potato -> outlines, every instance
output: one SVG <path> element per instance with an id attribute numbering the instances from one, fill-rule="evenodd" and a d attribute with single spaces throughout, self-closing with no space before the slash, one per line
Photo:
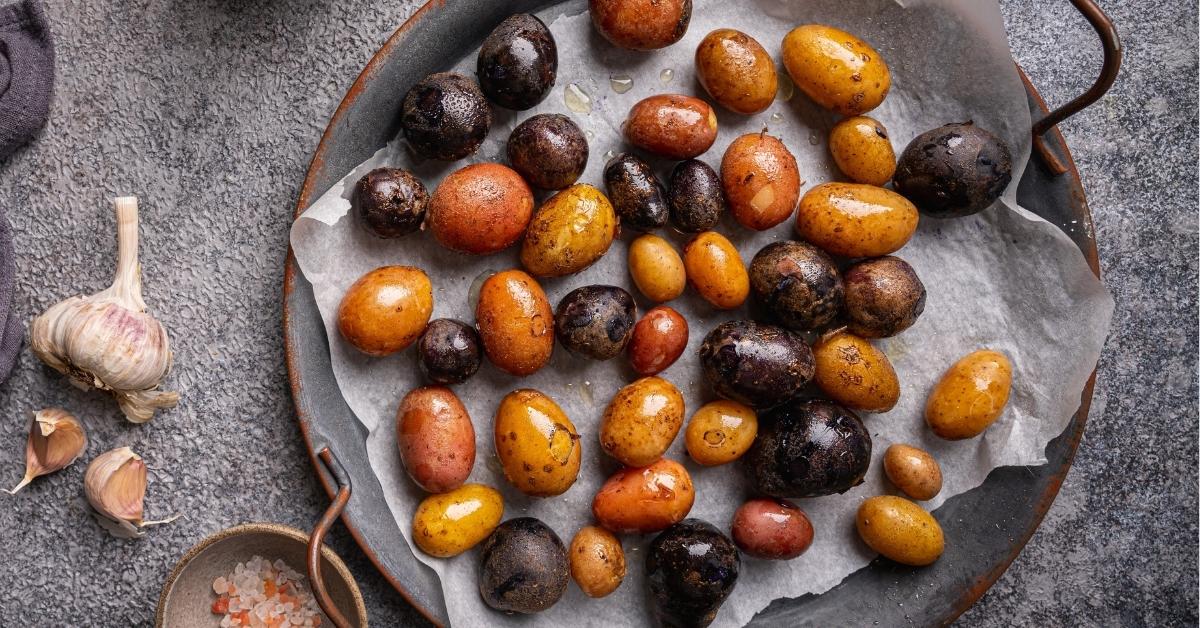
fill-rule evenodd
<path id="1" fill-rule="evenodd" d="M 650 50 L 662 48 L 679 41 L 686 34 L 692 11 L 692 0 L 589 0 L 589 11 L 594 26 L 606 39 L 618 47 L 636 50 Z"/>
<path id="2" fill-rule="evenodd" d="M 850 410 L 823 399 L 809 399 L 790 402 L 761 416 L 759 433 L 751 449 L 744 458 L 744 470 L 759 493 L 778 498 L 813 497 L 843 493 L 862 483 L 871 461 L 872 443 L 870 435 L 859 417 Z"/>
<path id="3" fill-rule="evenodd" d="M 778 85 L 774 61 L 758 41 L 743 32 L 727 28 L 713 30 L 700 42 L 695 55 L 697 77 L 704 89 L 721 105 L 737 113 L 752 114 L 765 110 L 774 100 Z"/>
<path id="4" fill-rule="evenodd" d="M 683 261 L 672 245 L 666 240 L 656 235 L 646 234 L 634 240 L 629 246 L 627 264 L 632 278 L 639 291 L 651 301 L 662 302 L 669 301 L 679 296 L 685 288 L 687 279 Z"/>
<path id="5" fill-rule="evenodd" d="M 606 253 L 618 231 L 618 221 L 612 205 L 601 191 L 588 184 L 574 184 L 551 197 L 538 209 L 528 228 L 520 255 L 522 264 L 531 274 L 541 277 L 557 277 L 577 272 L 589 266 Z"/>
<path id="6" fill-rule="evenodd" d="M 376 236 L 384 238 L 397 238 L 416 231 L 422 226 L 428 206 L 430 197 L 423 183 L 412 173 L 403 169 L 382 167 L 371 170 L 356 182 L 351 201 L 352 207 L 364 227 Z"/>
<path id="7" fill-rule="evenodd" d="M 431 556 L 444 558 L 458 555 L 475 546 L 489 536 L 499 523 L 503 515 L 504 509 L 502 496 L 493 488 L 479 484 L 466 484 L 450 492 L 428 496 L 419 505 L 413 516 L 413 540 L 422 551 Z"/>
<path id="8" fill-rule="evenodd" d="M 630 365 L 634 371 L 643 376 L 654 375 L 666 369 L 680 357 L 687 346 L 689 331 L 687 321 L 677 312 L 668 306 L 659 306 L 652 309 L 635 325 L 628 349 Z"/>
<path id="9" fill-rule="evenodd" d="M 402 464 L 411 479 L 421 488 L 432 493 L 443 493 L 457 488 L 463 484 L 470 474 L 476 457 L 475 434 L 470 416 L 459 398 L 448 388 L 439 385 L 413 389 L 402 400 L 396 418 L 397 441 Z"/>
<path id="10" fill-rule="evenodd" d="M 826 253 L 809 243 L 785 240 L 771 243 L 760 250 L 752 260 L 749 271 L 751 287 L 757 298 L 781 325 L 793 330 L 804 331 L 817 329 L 829 323 L 841 310 L 844 296 L 844 284 L 836 264 Z"/>
<path id="11" fill-rule="evenodd" d="M 527 495 L 542 497 L 558 495 L 566 491 L 576 481 L 580 467 L 582 443 L 575 427 L 560 407 L 547 395 L 533 389 L 520 389 L 510 393 L 501 400 L 494 422 L 495 447 L 506 477 L 513 485 Z"/>
<path id="12" fill-rule="evenodd" d="M 950 218 L 970 215 L 989 208 L 1012 182 L 1012 153 L 1004 141 L 970 122 L 948 124 L 919 135 L 910 142 L 901 155 L 895 174 L 894 185 L 896 191 L 910 200 L 926 215 L 939 218 Z"/>
<path id="13" fill-rule="evenodd" d="M 544 292 L 536 280 L 520 270 L 506 270 L 491 276 L 481 286 L 476 311 L 476 322 L 486 355 L 497 368 L 514 375 L 525 376 L 537 371 L 551 358 L 554 342 L 554 327 L 553 314 Z"/>
<path id="14" fill-rule="evenodd" d="M 935 518 L 915 503 L 900 497 L 887 495 L 871 497 L 861 504 L 856 514 L 856 528 L 861 538 L 871 549 L 896 562 L 912 566 L 926 566 L 937 560 L 944 550 L 944 539 L 942 529 Z"/>
<path id="15" fill-rule="evenodd" d="M 841 172 L 854 182 L 878 186 L 882 186 L 889 182 L 896 170 L 896 156 L 886 130 L 878 121 L 866 116 L 856 116 L 844 119 L 837 123 L 830 132 L 829 147 L 834 161 Z"/>
<path id="16" fill-rule="evenodd" d="M 603 174 L 606 190 L 622 226 L 641 231 L 649 231 L 663 226 L 667 222 L 669 212 L 666 200 L 666 191 L 650 166 L 642 159 L 631 153 L 618 153 L 607 162 Z"/>
<path id="17" fill-rule="evenodd" d="M 436 384 L 456 384 L 464 382 L 475 374 L 482 362 L 483 353 L 479 336 L 474 328 L 459 320 L 442 318 L 431 321 L 417 343 L 418 365 L 425 378 Z"/>
<path id="18" fill-rule="evenodd" d="M 722 159 L 721 168 L 722 185 L 733 217 L 744 227 L 755 230 L 766 230 L 787 220 L 795 210 L 801 184 L 798 168 L 795 158 L 782 142 L 764 132 L 745 134 L 735 139 L 727 148 Z"/>
<path id="19" fill-rule="evenodd" d="M 937 461 L 927 452 L 915 447 L 903 444 L 893 444 L 886 450 L 883 461 L 885 475 L 897 488 L 913 499 L 922 501 L 931 499 L 939 493 L 942 487 L 942 474 Z"/>
<path id="20" fill-rule="evenodd" d="M 727 205 L 720 178 L 714 170 L 704 162 L 694 159 L 690 159 L 677 164 L 670 175 L 668 197 L 671 222 L 676 229 L 685 233 L 697 233 L 713 229 L 727 209 Z"/>
<path id="21" fill-rule="evenodd" d="M 571 575 L 581 590 L 589 597 L 598 598 L 607 596 L 619 587 L 626 573 L 625 555 L 619 539 L 610 532 L 598 526 L 585 526 L 577 532 L 570 545 L 568 555 Z"/>
<path id="22" fill-rule="evenodd" d="M 478 163 L 467 166 L 448 175 L 437 187 L 430 202 L 426 224 L 439 243 L 449 249 L 470 254 L 491 254 L 509 247 L 517 242 L 526 229 L 532 214 L 534 201 L 532 191 L 518 173 L 504 165 L 493 163 Z"/>
<path id="23" fill-rule="evenodd" d="M 407 141 L 419 155 L 432 160 L 454 161 L 475 153 L 486 137 L 492 121 L 491 107 L 478 87 L 472 79 L 454 72 L 430 74 L 414 85 L 404 96 L 400 121 Z"/>
<path id="24" fill-rule="evenodd" d="M 783 403 L 797 395 L 813 376 L 814 368 L 811 350 L 802 337 L 781 327 L 747 320 L 733 320 L 720 324 L 706 335 L 699 351 L 702 372 L 706 382 L 717 395 L 756 408 L 770 408 Z"/>
<path id="25" fill-rule="evenodd" d="M 782 56 L 785 67 L 795 85 L 819 105 L 844 116 L 855 116 L 874 109 L 882 103 L 890 88 L 890 73 L 881 55 L 868 44 L 855 36 L 833 27 L 815 24 L 798 26 L 787 34 L 782 43 Z"/>
<path id="26" fill-rule="evenodd" d="M 565 114 L 537 114 L 525 120 L 512 131 L 506 145 L 507 158 L 513 168 L 532 185 L 543 189 L 561 190 L 576 182 L 585 169 L 589 154 L 589 149 L 585 133 Z"/>
<path id="27" fill-rule="evenodd" d="M 925 409 L 925 420 L 936 435 L 949 440 L 959 440 L 975 437 L 988 428 L 1002 413 L 1010 394 L 1012 378 L 1012 368 L 1008 359 L 1001 353 L 989 350 L 978 350 L 962 358 L 947 370 L 928 398 Z"/>
<path id="28" fill-rule="evenodd" d="M 503 20 L 483 41 L 477 57 L 476 74 L 482 92 L 493 102 L 508 109 L 529 110 L 548 96 L 556 80 L 558 63 L 557 47 L 554 37 L 546 25 L 535 16 L 524 13 L 516 13 Z"/>
<path id="29" fill-rule="evenodd" d="M 626 290 L 615 286 L 585 286 L 571 291 L 559 302 L 555 318 L 556 335 L 560 343 L 574 354 L 597 360 L 608 360 L 620 354 L 630 339 L 637 318 L 635 300 Z"/>
<path id="30" fill-rule="evenodd" d="M 660 531 L 685 518 L 693 505 L 695 496 L 693 483 L 686 469 L 677 462 L 663 458 L 645 467 L 625 468 L 612 475 L 599 490 L 593 500 L 592 511 L 597 522 L 606 529 L 619 534 L 642 534 Z"/>
<path id="31" fill-rule="evenodd" d="M 746 554 L 762 559 L 775 560 L 790 560 L 803 554 L 812 543 L 814 532 L 811 522 L 802 510 L 788 501 L 774 499 L 760 498 L 747 501 L 735 512 L 731 528 L 733 542 Z"/>
<path id="32" fill-rule="evenodd" d="M 726 464 L 739 458 L 749 449 L 757 434 L 758 422 L 756 413 L 752 408 L 733 401 L 717 400 L 706 404 L 694 413 L 687 426 L 685 433 L 685 445 L 690 456 L 698 463 L 705 466 L 712 466 Z"/>
<path id="33" fill-rule="evenodd" d="M 902 259 L 891 255 L 862 261 L 847 268 L 843 276 L 845 287 L 845 304 L 844 313 L 848 330 L 857 335 L 868 338 L 880 338 L 893 336 L 912 326 L 923 312 L 926 301 L 926 289 L 912 267 Z"/>
<path id="34" fill-rule="evenodd" d="M 831 254 L 850 258 L 883 256 L 893 252 L 904 246 L 915 232 L 919 216 L 917 210 L 907 199 L 887 189 L 867 185 L 831 182 L 819 185 L 805 194 L 801 201 L 796 220 L 796 232 L 801 238 Z"/>
<path id="35" fill-rule="evenodd" d="M 343 338 L 360 351 L 372 356 L 385 356 L 403 350 L 415 341 L 424 331 L 433 310 L 432 284 L 423 270 L 409 266 L 383 266 L 364 274 L 349 288 L 339 304 L 338 315 L 338 328 Z"/>
<path id="36" fill-rule="evenodd" d="M 898 378 L 887 356 L 865 339 L 843 331 L 838 331 L 822 337 L 812 348 L 815 365 L 814 383 L 832 400 L 852 409 L 874 413 L 882 413 L 891 410 L 899 400 L 900 392 Z"/>
<path id="37" fill-rule="evenodd" d="M 669 158 L 681 160 L 696 157 L 710 148 L 717 137 L 718 123 L 714 110 L 704 101 L 690 96 L 675 94 L 663 94 L 647 97 L 633 106 L 623 127 L 624 134 L 630 143 L 647 151 Z"/>
<path id="38" fill-rule="evenodd" d="M 696 518 L 690 518 L 671 526 L 653 539 L 646 549 L 645 572 L 652 607 L 656 620 L 655 624 L 667 628 L 703 628 L 709 626 L 717 615 L 723 603 L 736 587 L 741 566 L 741 560 L 736 546 L 728 537 L 710 523 Z"/>
<path id="39" fill-rule="evenodd" d="M 605 410 L 599 430 L 599 436 L 602 449 L 609 455 L 626 465 L 635 467 L 648 465 L 661 457 L 673 441 L 682 426 L 685 408 L 683 396 L 673 384 L 659 377 L 644 377 L 618 390 Z"/>
<path id="40" fill-rule="evenodd" d="M 489 607 L 507 613 L 533 614 L 554 606 L 566 591 L 569 581 L 566 550 L 561 540 L 553 530 L 540 520 L 530 517 L 519 517 L 505 522 L 496 528 L 481 547 L 478 574 L 478 586 L 481 597 Z"/>
<path id="41" fill-rule="evenodd" d="M 739 307 L 749 295 L 749 276 L 745 266 L 736 248 L 728 239 L 713 230 L 699 234 L 686 245 L 684 251 L 684 264 L 688 281 L 704 299 L 718 309 L 733 309 Z"/>

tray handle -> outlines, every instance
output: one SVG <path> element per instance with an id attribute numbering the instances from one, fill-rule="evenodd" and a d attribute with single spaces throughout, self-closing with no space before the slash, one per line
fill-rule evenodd
<path id="1" fill-rule="evenodd" d="M 328 447 L 323 447 L 318 454 L 318 458 L 327 472 L 332 475 L 338 487 L 337 492 L 330 504 L 314 528 L 309 540 L 307 552 L 307 571 L 314 595 L 320 607 L 336 628 L 352 628 L 352 625 L 335 605 L 326 588 L 321 571 L 321 551 L 327 533 L 341 515 L 350 498 L 352 487 L 349 476 Z"/>

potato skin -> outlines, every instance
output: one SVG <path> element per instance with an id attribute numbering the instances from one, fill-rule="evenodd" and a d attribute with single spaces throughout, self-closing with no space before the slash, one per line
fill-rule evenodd
<path id="1" fill-rule="evenodd" d="M 649 231 L 663 226 L 667 222 L 669 212 L 666 200 L 666 192 L 653 170 L 645 161 L 630 153 L 618 153 L 607 162 L 603 175 L 608 196 L 623 226 L 642 231 Z"/>
<path id="2" fill-rule="evenodd" d="M 588 184 L 574 184 L 551 197 L 538 209 L 527 229 L 520 256 L 522 264 L 531 274 L 540 277 L 558 277 L 577 272 L 589 266 L 606 253 L 618 232 L 619 223 L 611 203 L 601 191 Z"/>
<path id="3" fill-rule="evenodd" d="M 828 324 L 840 312 L 845 294 L 841 274 L 833 260 L 821 250 L 805 242 L 789 241 L 777 241 L 766 246 L 757 253 L 751 263 L 749 272 L 751 287 L 757 298 L 783 326 L 795 330 L 813 330 Z"/>
<path id="4" fill-rule="evenodd" d="M 611 476 L 599 490 L 593 500 L 592 511 L 597 522 L 607 530 L 620 534 L 645 534 L 662 530 L 686 517 L 694 502 L 695 495 L 693 483 L 686 469 L 678 462 L 663 458 L 645 467 L 621 469 Z"/>
<path id="5" fill-rule="evenodd" d="M 648 311 L 634 327 L 632 337 L 628 346 L 628 353 L 630 364 L 634 371 L 643 376 L 654 375 L 668 368 L 681 356 L 687 345 L 689 334 L 689 328 L 686 320 L 672 308 L 665 306 L 658 306 Z"/>
<path id="6" fill-rule="evenodd" d="M 744 457 L 745 469 L 758 492 L 776 498 L 812 497 L 844 493 L 862 482 L 871 461 L 872 444 L 870 435 L 857 415 L 845 408 L 826 400 L 812 399 L 787 404 L 761 416 L 759 433 L 751 449 Z"/>
<path id="7" fill-rule="evenodd" d="M 437 319 L 429 323 L 417 343 L 418 365 L 427 380 L 437 384 L 456 384 L 465 381 L 475 374 L 482 362 L 483 353 L 479 336 L 474 328 L 460 321 L 453 319 Z"/>
<path id="8" fill-rule="evenodd" d="M 867 338 L 880 338 L 893 336 L 912 326 L 924 310 L 926 299 L 925 287 L 911 266 L 898 257 L 886 256 L 879 258 L 865 260 L 848 267 L 844 274 L 845 294 L 845 317 L 848 330 L 857 335 Z"/>
<path id="9" fill-rule="evenodd" d="M 481 547 L 478 574 L 479 592 L 485 603 L 492 608 L 507 613 L 531 614 L 543 611 L 554 605 L 561 598 L 569 583 L 568 566 L 565 547 L 555 532 L 540 520 L 530 517 L 521 517 L 506 521 L 495 529 Z"/>
<path id="10" fill-rule="evenodd" d="M 730 539 L 713 525 L 699 519 L 690 518 L 671 526 L 653 539 L 647 549 L 645 569 L 647 583 L 650 590 L 653 610 L 659 625 L 671 628 L 702 628 L 711 624 L 725 600 L 735 588 L 739 575 L 741 560 L 736 547 Z"/>
<path id="11" fill-rule="evenodd" d="M 841 172 L 854 182 L 878 186 L 882 186 L 890 181 L 896 170 L 896 156 L 887 132 L 882 124 L 868 116 L 856 116 L 841 120 L 830 130 L 829 147 L 834 161 Z"/>
<path id="12" fill-rule="evenodd" d="M 428 211 L 427 226 L 441 245 L 458 252 L 482 255 L 498 252 L 516 243 L 524 232 L 532 216 L 534 199 L 531 190 L 518 173 L 504 165 L 493 163 L 479 163 L 466 166 L 448 175 L 435 190 Z"/>
<path id="13" fill-rule="evenodd" d="M 570 488 L 577 478 L 580 465 L 582 444 L 576 428 L 559 406 L 547 395 L 533 389 L 519 389 L 505 396 L 498 407 L 494 423 L 495 447 L 506 477 L 513 486 L 530 496 L 543 497 L 558 495 Z"/>
<path id="14" fill-rule="evenodd" d="M 1012 367 L 1007 357 L 998 352 L 990 350 L 978 350 L 962 358 L 947 370 L 928 398 L 925 409 L 925 421 L 939 437 L 949 440 L 960 440 L 977 436 L 987 429 L 1002 413 L 1010 395 L 1012 379 Z"/>
<path id="15" fill-rule="evenodd" d="M 667 240 L 653 234 L 644 234 L 633 241 L 628 248 L 627 263 L 631 277 L 638 289 L 646 298 L 659 303 L 672 300 L 681 295 L 686 286 L 687 277 L 683 261 L 679 254 Z"/>
<path id="16" fill-rule="evenodd" d="M 739 224 L 751 230 L 766 230 L 787 220 L 795 210 L 801 184 L 797 163 L 793 155 L 779 139 L 762 132 L 742 135 L 734 140 L 727 148 L 722 159 L 721 168 L 722 185 L 732 214 Z"/>
<path id="17" fill-rule="evenodd" d="M 608 596 L 619 587 L 626 573 L 626 560 L 620 540 L 610 532 L 598 526 L 585 526 L 577 532 L 570 545 L 568 553 L 571 577 L 588 597 L 597 598 Z"/>
<path id="18" fill-rule="evenodd" d="M 561 114 L 540 114 L 529 118 L 517 126 L 510 135 L 506 145 L 507 158 L 512 167 L 533 186 L 544 189 L 555 190 L 563 189 L 576 182 L 585 170 L 589 154 L 589 149 L 585 134 L 569 117 Z"/>
<path id="19" fill-rule="evenodd" d="M 555 316 L 556 337 L 562 345 L 574 354 L 597 360 L 607 360 L 617 356 L 623 351 L 631 336 L 637 317 L 636 307 L 633 297 L 624 289 L 613 286 L 585 286 L 571 291 L 560 301 Z"/>
<path id="20" fill-rule="evenodd" d="M 744 320 L 736 320 L 723 323 L 709 332 L 699 350 L 702 372 L 707 383 L 717 395 L 758 409 L 769 408 L 783 403 L 795 396 L 812 378 L 814 370 L 811 350 L 801 337 L 781 327 Z"/>
<path id="21" fill-rule="evenodd" d="M 363 275 L 349 288 L 339 304 L 338 315 L 338 327 L 343 338 L 360 351 L 372 356 L 385 356 L 403 350 L 415 341 L 425 329 L 433 309 L 432 285 L 426 273 L 418 268 L 407 266 L 383 266 L 375 269 Z"/>
<path id="22" fill-rule="evenodd" d="M 749 278 L 746 268 L 736 248 L 726 237 L 714 231 L 709 231 L 696 235 L 684 248 L 684 264 L 688 281 L 703 298 L 718 309 L 733 309 L 739 307 L 746 299 L 750 291 Z"/>
<path id="23" fill-rule="evenodd" d="M 747 501 L 735 512 L 731 528 L 733 542 L 746 554 L 762 559 L 775 560 L 790 560 L 803 554 L 811 545 L 814 534 L 813 526 L 804 512 L 792 503 L 784 500 L 759 498 Z"/>
<path id="24" fill-rule="evenodd" d="M 831 254 L 848 258 L 875 257 L 889 254 L 903 247 L 915 232 L 919 217 L 916 207 L 902 196 L 884 188 L 859 184 L 831 182 L 816 186 L 807 192 L 801 200 L 796 220 L 796 232 L 801 238 Z"/>
<path id="25" fill-rule="evenodd" d="M 502 496 L 493 488 L 479 484 L 465 484 L 453 491 L 428 496 L 419 505 L 413 516 L 413 540 L 422 551 L 431 556 L 444 558 L 458 555 L 475 546 L 489 536 L 499 523 L 503 515 L 504 507 Z"/>
<path id="26" fill-rule="evenodd" d="M 758 41 L 743 32 L 732 29 L 722 28 L 710 32 L 697 47 L 695 58 L 697 76 L 702 86 L 718 103 L 736 113 L 747 114 L 759 113 L 769 107 L 775 97 L 778 85 L 774 61 Z"/>
<path id="27" fill-rule="evenodd" d="M 506 18 L 485 38 L 478 53 L 476 74 L 482 91 L 492 102 L 509 109 L 526 110 L 541 102 L 550 92 L 556 80 L 558 59 L 555 39 L 545 24 L 532 14 L 519 13 Z"/>
<path id="28" fill-rule="evenodd" d="M 458 73 L 446 72 L 430 75 L 415 84 L 406 94 L 402 103 L 401 122 L 405 137 L 417 153 L 426 158 L 447 161 L 454 161 L 475 153 L 486 137 L 492 121 L 491 107 L 474 81 Z"/>
<path id="29" fill-rule="evenodd" d="M 814 383 L 832 400 L 854 410 L 875 413 L 887 412 L 895 406 L 900 396 L 899 382 L 893 367 L 885 354 L 865 339 L 840 330 L 822 338 L 812 347 L 815 365 Z"/>
<path id="30" fill-rule="evenodd" d="M 785 67 L 796 86 L 818 104 L 844 116 L 855 116 L 874 109 L 882 103 L 890 88 L 890 73 L 882 56 L 864 41 L 844 31 L 824 25 L 809 24 L 797 27 L 786 35 L 782 43 L 782 57 Z"/>
<path id="31" fill-rule="evenodd" d="M 474 428 L 470 417 L 464 405 L 450 389 L 439 385 L 413 389 L 402 400 L 396 418 L 397 440 L 401 462 L 410 478 L 422 489 L 432 493 L 443 493 L 457 488 L 465 482 L 472 470 L 476 453 Z"/>
<path id="32" fill-rule="evenodd" d="M 922 134 L 913 139 L 903 151 L 896 169 L 894 184 L 896 191 L 908 198 L 926 215 L 941 218 L 963 217 L 989 208 L 1010 184 L 1012 177 L 1011 151 L 1005 143 L 993 134 L 971 123 L 967 122 L 945 125 Z"/>
<path id="33" fill-rule="evenodd" d="M 424 221 L 430 197 L 423 183 L 409 171 L 397 168 L 377 168 L 370 171 L 356 182 L 352 199 L 352 204 L 356 214 L 364 227 L 377 236 L 384 238 L 396 238 L 418 230 Z"/>
<path id="34" fill-rule="evenodd" d="M 927 451 L 904 444 L 893 444 L 886 450 L 883 460 L 885 474 L 889 481 L 910 498 L 922 501 L 932 499 L 941 491 L 943 479 L 939 464 Z"/>
<path id="35" fill-rule="evenodd" d="M 708 164 L 695 159 L 688 159 L 676 165 L 670 176 L 668 194 L 668 201 L 671 222 L 676 229 L 685 233 L 697 233 L 713 229 L 718 223 L 727 206 L 720 178 Z"/>
<path id="36" fill-rule="evenodd" d="M 507 270 L 489 277 L 482 285 L 476 311 L 476 321 L 485 352 L 490 361 L 500 369 L 513 375 L 524 376 L 536 372 L 550 360 L 554 344 L 554 328 L 553 313 L 542 289 L 536 280 L 520 270 Z"/>
<path id="37" fill-rule="evenodd" d="M 715 141 L 718 128 L 717 118 L 712 108 L 704 101 L 694 97 L 677 94 L 661 94 L 648 97 L 635 104 L 631 109 L 623 129 L 627 140 L 635 146 L 661 156 L 680 160 L 694 158 L 709 149 Z"/>
<path id="38" fill-rule="evenodd" d="M 749 449 L 757 434 L 758 424 L 756 412 L 748 406 L 730 400 L 717 400 L 706 404 L 694 413 L 685 430 L 685 446 L 691 458 L 699 464 L 705 466 L 714 466 L 729 463 L 739 458 Z"/>
<path id="39" fill-rule="evenodd" d="M 636 50 L 650 50 L 662 48 L 679 41 L 686 34 L 692 11 L 692 0 L 589 0 L 589 11 L 594 26 L 611 43 L 621 48 Z"/>
<path id="40" fill-rule="evenodd" d="M 685 409 L 683 396 L 674 385 L 664 379 L 652 376 L 639 379 L 619 390 L 610 401 L 604 413 L 599 429 L 600 444 L 604 452 L 627 466 L 638 467 L 647 465 L 659 459 L 674 440 L 682 426 Z"/>
<path id="41" fill-rule="evenodd" d="M 863 541 L 875 551 L 896 562 L 912 566 L 923 566 L 931 564 L 939 558 L 944 549 L 944 538 L 942 530 L 936 519 L 918 505 L 901 497 L 885 495 L 872 497 L 861 503 L 856 515 L 856 528 Z"/>

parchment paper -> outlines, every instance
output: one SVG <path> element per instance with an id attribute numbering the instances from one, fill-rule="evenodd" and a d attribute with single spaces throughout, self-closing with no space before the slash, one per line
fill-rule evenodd
<path id="1" fill-rule="evenodd" d="M 815 21 L 844 28 L 871 42 L 887 59 L 894 79 L 890 96 L 872 115 L 886 125 L 898 154 L 914 135 L 947 122 L 971 120 L 1005 138 L 1015 151 L 1014 183 L 996 206 L 972 218 L 942 221 L 923 217 L 913 241 L 898 253 L 914 267 L 929 290 L 925 313 L 911 329 L 880 344 L 895 366 L 903 388 L 899 405 L 885 415 L 863 415 L 874 441 L 874 459 L 865 483 L 843 495 L 796 500 L 813 522 L 817 535 L 808 553 L 793 561 L 775 563 L 745 557 L 738 585 L 713 625 L 742 625 L 774 599 L 826 591 L 874 557 L 854 532 L 853 514 L 863 498 L 892 491 L 883 479 L 880 458 L 890 443 L 905 442 L 927 449 L 942 463 L 944 490 L 927 507 L 979 485 L 995 466 L 1043 464 L 1045 444 L 1067 426 L 1104 341 L 1114 304 L 1075 246 L 1058 229 L 1016 206 L 1014 190 L 1028 159 L 1030 118 L 1024 92 L 1011 58 L 997 4 L 980 0 L 940 1 L 759 0 L 750 4 L 696 0 L 690 29 L 682 42 L 652 54 L 615 50 L 593 31 L 587 13 L 561 16 L 550 23 L 560 54 L 559 78 L 551 96 L 534 110 L 518 114 L 499 109 L 487 144 L 468 161 L 504 161 L 504 143 L 515 124 L 538 112 L 568 113 L 588 133 L 592 155 L 582 181 L 603 187 L 601 173 L 609 151 L 623 151 L 619 128 L 631 104 L 654 93 L 677 92 L 707 97 L 694 79 L 692 55 L 703 36 L 717 27 L 735 27 L 755 37 L 776 57 L 784 34 L 796 25 Z M 492 271 L 519 266 L 515 249 L 487 257 L 468 257 L 442 249 L 426 234 L 389 241 L 373 238 L 346 216 L 353 182 L 371 168 L 386 164 L 413 169 L 432 191 L 446 173 L 465 164 L 419 163 L 399 137 L 331 188 L 294 223 L 291 239 L 299 264 L 312 286 L 328 333 L 334 371 L 347 402 L 369 431 L 368 454 L 399 528 L 411 544 L 411 515 L 424 495 L 405 476 L 395 448 L 394 415 L 403 394 L 422 383 L 411 349 L 386 359 L 366 358 L 339 338 L 335 311 L 345 289 L 362 274 L 382 264 L 411 264 L 427 270 L 435 286 L 434 316 L 473 321 L 472 284 Z M 620 358 L 603 364 L 569 355 L 560 345 L 547 368 L 520 380 L 484 364 L 478 375 L 456 389 L 471 413 L 477 435 L 478 460 L 470 480 L 500 488 L 506 499 L 506 518 L 531 514 L 549 523 L 566 543 L 590 519 L 590 502 L 597 488 L 616 467 L 599 450 L 595 429 L 609 397 L 635 377 Z M 546 499 L 525 498 L 504 481 L 492 444 L 492 419 L 500 397 L 521 386 L 537 388 L 557 400 L 583 435 L 584 459 L 578 482 L 562 496 Z M 589 601 L 573 584 L 558 605 L 536 617 L 507 617 L 486 608 L 476 591 L 477 551 L 444 560 L 415 554 L 439 573 L 454 625 L 647 625 L 650 621 L 643 579 L 645 538 L 624 537 L 629 569 L 625 582 L 610 598 Z M 1005 415 L 980 438 L 952 443 L 932 437 L 922 420 L 923 400 L 942 372 L 960 357 L 983 346 L 1004 351 L 1014 363 L 1014 389 Z M 720 138 L 702 158 L 716 168 L 726 146 L 735 136 L 767 127 L 795 153 L 806 188 L 839 177 L 827 154 L 826 137 L 834 119 L 797 91 L 759 115 L 744 117 L 719 109 Z M 684 392 L 689 414 L 712 398 L 700 379 L 696 351 L 704 335 L 719 322 L 748 316 L 747 311 L 715 312 L 690 291 L 670 304 L 688 318 L 692 333 L 685 357 L 662 374 Z M 686 463 L 698 492 L 692 514 L 727 530 L 733 511 L 749 495 L 737 465 L 703 469 L 690 462 L 679 437 L 667 455 Z M 624 286 L 648 309 L 626 274 L 626 246 L 634 234 L 626 232 L 597 264 L 577 275 L 542 282 L 552 305 L 573 288 L 596 283 Z M 737 244 L 746 263 L 768 242 L 791 236 L 792 220 L 765 233 L 752 233 L 727 220 L 718 228 Z M 574 83 L 592 99 L 589 114 L 569 111 L 562 95 Z M 620 95 L 610 87 L 610 76 L 631 75 L 634 88 Z M 474 52 L 454 67 L 473 76 Z M 663 177 L 673 164 L 655 161 Z M 668 233 L 681 248 L 685 238 Z"/>

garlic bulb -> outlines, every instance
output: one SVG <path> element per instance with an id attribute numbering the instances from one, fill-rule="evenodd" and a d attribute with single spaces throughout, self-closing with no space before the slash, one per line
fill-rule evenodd
<path id="1" fill-rule="evenodd" d="M 130 538 L 141 536 L 145 527 L 174 521 L 179 516 L 157 521 L 144 521 L 143 516 L 143 504 L 147 481 L 147 472 L 145 462 L 128 447 L 121 447 L 104 453 L 92 460 L 85 473 L 84 483 L 86 496 L 97 515 L 97 519 L 101 526 L 116 536 Z"/>
<path id="2" fill-rule="evenodd" d="M 179 393 L 157 390 L 171 367 L 172 358 L 166 328 L 146 311 L 141 292 L 140 269 L 138 265 L 138 222 L 136 197 L 114 198 L 118 229 L 118 263 L 113 285 L 89 297 L 71 297 L 55 305 L 33 320 L 30 329 L 31 348 L 40 359 L 54 369 L 69 376 L 73 384 L 85 390 L 93 387 L 113 393 L 128 420 L 139 424 L 151 419 L 156 409 L 176 406 Z"/>
<path id="3" fill-rule="evenodd" d="M 26 470 L 24 478 L 13 489 L 5 491 L 13 495 L 31 482 L 34 478 L 60 470 L 72 464 L 86 449 L 87 441 L 82 424 L 73 416 L 61 408 L 47 408 L 33 413 L 26 445 Z"/>

